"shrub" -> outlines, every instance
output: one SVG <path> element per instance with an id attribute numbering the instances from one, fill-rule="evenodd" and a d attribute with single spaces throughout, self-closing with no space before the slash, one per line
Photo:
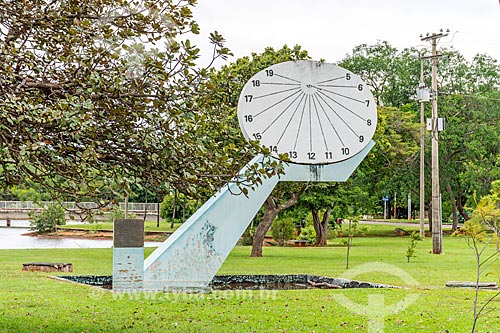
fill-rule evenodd
<path id="1" fill-rule="evenodd" d="M 113 223 L 115 220 L 116 219 L 124 219 L 125 217 L 125 211 L 120 206 L 116 205 L 111 208 L 107 217 L 106 221 L 109 222 Z"/>
<path id="2" fill-rule="evenodd" d="M 249 226 L 245 231 L 242 236 L 241 239 L 241 245 L 245 246 L 249 246 L 253 244 L 253 238 L 255 230 L 255 228 L 251 226 Z"/>
<path id="3" fill-rule="evenodd" d="M 40 213 L 30 213 L 31 222 L 30 223 L 30 229 L 36 231 L 40 233 L 45 233 L 52 232 L 56 231 L 57 225 L 66 225 L 65 214 L 65 209 L 59 204 L 53 203 L 44 208 L 44 210 Z"/>
<path id="4" fill-rule="evenodd" d="M 273 222 L 272 229 L 271 231 L 273 239 L 277 241 L 279 246 L 284 246 L 286 242 L 292 238 L 293 236 L 295 223 L 293 218 L 289 217 L 284 218 L 279 218 Z"/>
<path id="5" fill-rule="evenodd" d="M 331 240 L 336 238 L 338 237 L 338 233 L 336 229 L 328 228 L 327 231 L 327 240 Z"/>
<path id="6" fill-rule="evenodd" d="M 316 233 L 314 227 L 311 225 L 309 225 L 301 229 L 301 233 L 299 236 L 299 240 L 307 240 L 309 244 L 310 243 L 315 243 L 316 241 Z"/>
<path id="7" fill-rule="evenodd" d="M 412 257 L 415 257 L 415 250 L 417 243 L 417 241 L 421 241 L 422 239 L 417 231 L 413 231 L 410 236 L 410 243 L 408 246 L 406 254 L 407 259 L 408 263 Z"/>
<path id="8" fill-rule="evenodd" d="M 176 199 L 175 199 L 173 194 L 169 194 L 165 196 L 163 201 L 160 205 L 160 216 L 162 219 L 169 220 L 172 218 L 174 206 L 175 201 L 175 223 L 184 223 L 183 217 L 186 219 L 195 213 L 197 209 L 197 201 L 192 199 L 187 198 L 183 193 L 179 193 Z"/>
<path id="9" fill-rule="evenodd" d="M 468 221 L 459 213 L 458 214 L 458 224 L 463 224 Z M 452 222 L 453 224 L 453 216 L 451 213 L 448 217 L 447 222 L 451 224 Z M 466 212 L 468 216 L 472 216 L 472 211 L 469 209 L 465 209 L 465 213 Z"/>

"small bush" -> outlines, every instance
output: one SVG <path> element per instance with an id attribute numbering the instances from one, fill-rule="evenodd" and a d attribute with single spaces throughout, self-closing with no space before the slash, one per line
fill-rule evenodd
<path id="1" fill-rule="evenodd" d="M 125 217 L 125 211 L 119 206 L 113 206 L 109 212 L 106 221 L 112 223 L 116 220 L 114 219 L 124 219 Z"/>
<path id="2" fill-rule="evenodd" d="M 173 194 L 169 194 L 165 196 L 163 201 L 160 205 L 160 216 L 162 219 L 169 220 L 172 218 L 174 207 L 174 201 L 175 203 L 175 223 L 181 223 L 185 222 L 184 219 L 187 219 L 196 212 L 197 208 L 197 201 L 193 199 L 187 198 L 183 193 L 179 193 L 176 199 Z"/>
<path id="3" fill-rule="evenodd" d="M 415 250 L 417 243 L 417 241 L 421 241 L 422 239 L 417 231 L 413 231 L 410 236 L 410 243 L 408 246 L 406 254 L 407 259 L 408 263 L 412 257 L 415 257 Z"/>
<path id="4" fill-rule="evenodd" d="M 460 214 L 458 214 L 458 224 L 463 224 L 468 221 Z M 451 224 L 453 223 L 453 216 L 451 213 L 448 217 L 447 222 Z M 469 209 L 465 209 L 465 213 L 466 212 L 468 216 L 472 216 L 472 211 Z"/>
<path id="5" fill-rule="evenodd" d="M 329 227 L 327 230 L 327 240 L 331 240 L 337 238 L 338 236 L 338 234 L 337 230 L 333 229 Z"/>
<path id="6" fill-rule="evenodd" d="M 249 246 L 253 244 L 253 238 L 255 230 L 256 229 L 251 226 L 249 226 L 245 231 L 242 236 L 241 239 L 241 245 L 245 246 Z"/>
<path id="7" fill-rule="evenodd" d="M 302 228 L 301 233 L 299 236 L 299 240 L 307 240 L 309 244 L 317 242 L 316 241 L 316 233 L 314 227 L 311 225 Z"/>
<path id="8" fill-rule="evenodd" d="M 274 221 L 272 227 L 272 235 L 273 239 L 277 241 L 279 246 L 284 246 L 287 241 L 293 237 L 294 229 L 295 224 L 293 218 L 288 217 L 286 218 L 280 218 Z"/>
<path id="9" fill-rule="evenodd" d="M 51 204 L 45 208 L 41 213 L 30 213 L 31 222 L 30 223 L 30 229 L 36 231 L 40 233 L 45 233 L 52 232 L 56 231 L 57 226 L 66 224 L 64 208 L 58 204 Z"/>

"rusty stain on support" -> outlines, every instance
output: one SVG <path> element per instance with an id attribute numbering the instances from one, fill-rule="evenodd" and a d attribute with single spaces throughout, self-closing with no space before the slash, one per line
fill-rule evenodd
<path id="1" fill-rule="evenodd" d="M 320 181 L 321 177 L 321 173 L 322 165 L 310 165 L 309 167 L 310 171 L 311 179 L 316 182 Z"/>
<path id="2" fill-rule="evenodd" d="M 143 270 L 144 248 L 113 248 L 113 290 L 119 292 L 124 291 L 139 290 L 143 290 L 143 280 L 144 274 Z"/>

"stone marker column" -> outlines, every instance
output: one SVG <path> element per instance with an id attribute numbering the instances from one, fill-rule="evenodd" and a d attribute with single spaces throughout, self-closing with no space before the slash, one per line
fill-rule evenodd
<path id="1" fill-rule="evenodd" d="M 121 292 L 126 291 L 137 291 L 143 289 L 144 271 L 144 221 L 139 219 L 117 219 L 114 223 L 113 240 L 114 238 L 113 259 L 113 280 L 112 287 L 113 291 Z"/>

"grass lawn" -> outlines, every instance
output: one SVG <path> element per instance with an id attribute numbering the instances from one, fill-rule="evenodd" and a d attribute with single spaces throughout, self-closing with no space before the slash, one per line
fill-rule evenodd
<path id="1" fill-rule="evenodd" d="M 398 222 L 394 222 L 394 225 L 368 225 L 358 224 L 357 228 L 359 232 L 368 236 L 382 235 L 383 236 L 394 236 L 393 230 L 397 227 L 399 227 Z M 96 231 L 105 230 L 109 231 L 113 230 L 113 223 L 111 222 L 99 221 L 101 222 L 81 224 L 76 225 L 72 224 L 58 226 L 59 229 L 76 229 L 92 231 Z M 169 231 L 175 231 L 183 224 L 179 223 L 174 223 L 174 229 L 170 228 L 170 222 L 164 221 L 162 220 L 159 227 L 157 227 L 157 221 L 145 221 L 145 231 L 158 231 L 162 232 Z M 410 232 L 419 230 L 419 226 L 415 225 L 414 227 L 401 227 L 406 231 Z M 348 227 L 346 222 L 342 227 L 342 231 L 346 236 Z M 272 235 L 270 231 L 268 235 Z"/>
<path id="2" fill-rule="evenodd" d="M 474 291 L 463 289 L 448 289 L 443 285 L 448 281 L 473 281 L 475 275 L 473 254 L 462 239 L 445 236 L 443 255 L 430 255 L 431 242 L 429 238 L 417 244 L 416 256 L 408 264 L 405 255 L 409 241 L 408 237 L 360 237 L 353 240 L 349 269 L 346 274 L 345 261 L 346 248 L 338 246 L 340 240 L 332 240 L 332 246 L 324 248 L 291 248 L 265 247 L 263 258 L 249 258 L 250 248 L 241 246 L 234 249 L 220 270 L 219 274 L 280 274 L 305 273 L 339 277 L 351 272 L 356 279 L 404 286 L 408 289 L 383 289 L 306 290 L 272 291 L 219 291 L 203 295 L 181 294 L 144 293 L 130 295 L 113 293 L 96 288 L 50 280 L 47 273 L 21 272 L 22 263 L 42 261 L 49 262 L 72 262 L 74 267 L 73 275 L 111 275 L 112 249 L 66 249 L 0 250 L 0 332 L 112 332 L 116 331 L 137 332 L 367 332 L 379 325 L 384 325 L 384 332 L 470 332 Z M 500 311 L 496 310 L 479 321 L 478 332 L 500 332 Z M 494 295 L 492 291 L 481 291 L 480 296 L 483 301 Z M 500 300 L 494 300 L 490 306 L 500 308 Z M 482 281 L 495 281 L 494 276 L 487 276 Z M 498 262 L 490 271 L 498 269 Z M 146 256 L 153 250 L 147 248 Z"/>

